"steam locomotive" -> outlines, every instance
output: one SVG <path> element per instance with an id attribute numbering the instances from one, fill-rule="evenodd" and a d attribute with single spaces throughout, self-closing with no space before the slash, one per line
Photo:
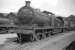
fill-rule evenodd
<path id="1" fill-rule="evenodd" d="M 11 20 L 9 19 L 7 20 L 11 22 L 7 22 L 10 24 L 6 24 L 0 25 L 0 29 L 2 30 L 6 29 L 4 30 L 8 30 L 5 32 L 10 32 L 17 33 L 19 43 L 20 42 L 29 40 L 28 41 L 30 40 L 31 41 L 38 41 L 46 38 L 52 35 L 56 35 L 55 34 L 64 32 L 72 30 L 73 26 L 72 27 L 68 21 L 67 22 L 67 27 L 65 21 L 64 22 L 63 18 L 59 17 L 57 17 L 53 14 L 47 14 L 35 9 L 30 6 L 30 1 L 26 1 L 26 5 L 21 8 L 17 14 L 16 19 L 17 19 L 15 23 L 15 20 Z"/>
<path id="2" fill-rule="evenodd" d="M 18 39 L 19 41 L 25 41 L 25 40 L 28 40 L 28 37 L 30 41 L 38 41 L 38 40 L 45 39 L 45 38 L 58 33 L 62 33 L 63 32 L 69 31 L 72 30 L 73 26 L 70 25 L 72 23 L 67 22 L 67 24 L 65 23 L 65 20 L 63 18 L 60 17 L 57 17 L 54 14 L 47 14 L 42 12 L 31 7 L 30 5 L 30 1 L 26 1 L 26 5 L 20 9 L 17 16 L 18 20 L 20 23 L 17 23 L 18 25 L 20 25 L 21 28 L 20 28 L 21 30 L 20 31 L 17 31 L 18 32 L 17 35 L 18 35 Z M 22 26 L 22 27 L 21 26 Z M 22 29 L 21 28 L 22 28 Z M 21 32 L 21 33 L 20 33 Z"/>

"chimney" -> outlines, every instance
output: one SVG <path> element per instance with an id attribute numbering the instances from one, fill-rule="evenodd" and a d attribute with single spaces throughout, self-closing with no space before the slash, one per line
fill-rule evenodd
<path id="1" fill-rule="evenodd" d="M 32 2 L 28 1 L 24 1 L 26 2 L 26 6 L 29 7 L 30 7 L 30 3 Z"/>

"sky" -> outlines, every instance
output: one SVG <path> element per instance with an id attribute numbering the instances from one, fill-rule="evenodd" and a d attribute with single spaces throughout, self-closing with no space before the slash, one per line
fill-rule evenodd
<path id="1" fill-rule="evenodd" d="M 63 16 L 66 17 L 72 14 L 74 14 L 75 16 L 75 0 L 29 0 L 31 1 L 31 5 L 33 8 L 37 8 L 41 10 L 45 10 L 55 13 L 57 15 Z M 0 12 L 5 13 L 14 12 L 18 12 L 19 9 L 25 5 L 25 0 L 0 0 Z"/>

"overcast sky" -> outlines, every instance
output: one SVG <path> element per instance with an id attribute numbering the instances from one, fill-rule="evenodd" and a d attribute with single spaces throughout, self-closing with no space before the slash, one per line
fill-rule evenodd
<path id="1" fill-rule="evenodd" d="M 31 6 L 35 8 L 38 8 L 42 10 L 47 10 L 52 12 L 56 14 L 57 15 L 66 16 L 66 17 L 70 15 L 71 14 L 75 14 L 75 0 L 31 0 Z M 13 12 L 17 12 L 21 7 L 25 5 L 25 0 L 0 0 L 0 12 L 4 13 Z"/>

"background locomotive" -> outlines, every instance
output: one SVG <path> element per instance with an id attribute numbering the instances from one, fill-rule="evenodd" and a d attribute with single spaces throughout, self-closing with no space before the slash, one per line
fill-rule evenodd
<path id="1" fill-rule="evenodd" d="M 16 17 L 14 17 L 8 18 L 7 22 L 8 20 L 8 24 L 5 24 L 6 22 L 5 23 L 0 25 L 0 29 L 6 31 L 4 30 L 8 30 L 5 32 L 12 32 L 17 33 L 19 42 L 25 41 L 29 39 L 31 41 L 35 41 L 36 40 L 37 41 L 48 37 L 55 34 L 60 33 L 67 31 L 73 30 L 71 29 L 75 26 L 72 26 L 70 22 L 66 21 L 65 19 L 61 17 L 57 17 L 52 13 L 48 12 L 50 13 L 46 13 L 46 11 L 42 12 L 38 10 L 31 7 L 30 5 L 30 1 L 26 1 L 26 5 L 21 8 L 17 14 Z M 9 14 L 8 16 L 10 16 Z"/>

